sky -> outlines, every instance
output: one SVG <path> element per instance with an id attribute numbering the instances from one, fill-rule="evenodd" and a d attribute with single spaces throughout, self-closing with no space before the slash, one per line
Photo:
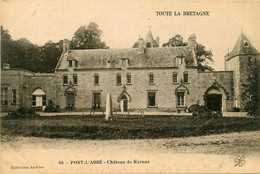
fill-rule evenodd
<path id="1" fill-rule="evenodd" d="M 259 30 L 260 24 L 260 1 L 207 1 L 199 0 L 192 1 L 145 0 L 109 0 L 31 0 L 1 0 L 1 24 L 11 35 L 14 40 L 22 38 L 26 38 L 35 44 L 42 45 L 50 40 L 56 42 L 62 39 L 71 39 L 78 28 L 83 25 L 88 25 L 90 21 L 97 23 L 103 32 L 102 39 L 111 48 L 130 48 L 138 39 L 140 34 L 144 39 L 149 29 L 149 25 L 155 39 L 157 35 L 160 39 L 160 45 L 166 42 L 172 37 L 179 33 L 186 41 L 191 34 L 195 34 L 197 38 L 197 42 L 205 46 L 212 51 L 214 60 L 213 67 L 217 70 L 224 70 L 224 55 L 228 52 L 228 48 L 230 52 L 242 31 L 245 34 L 251 43 L 260 51 L 260 34 Z M 156 11 L 174 11 L 182 13 L 185 11 L 209 11 L 209 16 L 158 16 Z"/>

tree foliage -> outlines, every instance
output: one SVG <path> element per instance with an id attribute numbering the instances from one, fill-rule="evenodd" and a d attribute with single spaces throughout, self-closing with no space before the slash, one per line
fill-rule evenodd
<path id="1" fill-rule="evenodd" d="M 180 35 L 178 34 L 176 35 L 170 39 L 169 40 L 168 42 L 163 44 L 163 47 L 170 47 L 183 46 L 187 46 L 187 42 L 183 42 L 183 37 Z"/>
<path id="2" fill-rule="evenodd" d="M 8 30 L 3 29 L 2 25 L 1 27 L 1 63 L 8 63 L 13 68 L 21 68 L 26 69 L 33 72 L 54 72 L 55 68 L 61 54 L 62 48 L 62 42 L 55 43 L 50 41 L 46 43 L 42 46 L 40 46 L 33 44 L 28 40 L 24 38 L 18 40 L 14 40 L 12 39 L 10 34 L 9 34 Z"/>
<path id="3" fill-rule="evenodd" d="M 75 33 L 73 39 L 72 37 L 71 48 L 74 49 L 103 49 L 108 48 L 105 43 L 106 42 L 102 42 L 101 39 L 102 31 L 99 29 L 97 24 L 93 22 L 90 22 L 88 26 L 81 26 Z"/>
<path id="4" fill-rule="evenodd" d="M 9 63 L 11 68 L 23 68 L 33 72 L 42 72 L 49 73 L 54 72 L 55 68 L 60 57 L 62 52 L 62 45 L 63 41 L 55 42 L 50 41 L 46 42 L 43 46 L 39 46 L 35 44 L 32 44 L 28 39 L 24 38 L 17 40 L 13 40 L 10 35 L 8 30 L 5 30 L 1 25 L 1 63 Z M 71 41 L 71 49 L 95 49 L 108 48 L 105 43 L 106 42 L 101 42 L 102 31 L 98 29 L 98 25 L 92 22 L 87 26 L 82 26 L 75 32 L 74 36 Z"/>
<path id="5" fill-rule="evenodd" d="M 211 50 L 206 50 L 205 46 L 201 45 L 203 44 L 196 43 L 195 51 L 196 53 L 196 57 L 198 65 L 198 71 L 211 71 L 215 70 L 210 66 L 210 63 L 214 62 L 212 58 L 213 54 L 212 54 Z M 186 46 L 188 45 L 186 41 L 185 43 L 183 40 L 183 37 L 180 35 L 178 34 L 176 35 L 170 39 L 169 40 L 168 42 L 163 44 L 163 47 L 171 47 Z"/>
<path id="6" fill-rule="evenodd" d="M 204 48 L 206 47 L 201 44 L 198 44 L 197 42 L 195 50 L 196 54 L 196 56 L 198 67 L 198 71 L 212 71 L 214 70 L 209 64 L 215 61 L 212 58 L 213 54 L 212 54 L 211 50 L 207 50 Z"/>
<path id="7" fill-rule="evenodd" d="M 247 111 L 249 115 L 251 115 L 256 116 L 258 113 L 259 101 L 258 94 L 259 90 L 258 85 L 258 71 L 256 62 L 255 59 L 252 63 L 247 66 L 248 79 L 241 84 L 242 89 L 242 93 L 241 97 L 243 102 L 242 109 L 242 110 Z"/>

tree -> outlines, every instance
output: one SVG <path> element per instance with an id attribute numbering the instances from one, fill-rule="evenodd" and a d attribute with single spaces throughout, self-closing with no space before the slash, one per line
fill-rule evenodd
<path id="1" fill-rule="evenodd" d="M 211 50 L 207 50 L 206 51 L 205 46 L 202 45 L 197 43 L 196 46 L 195 50 L 196 54 L 196 56 L 198 67 L 198 71 L 212 71 L 214 70 L 209 64 L 215 61 L 212 58 L 213 54 L 212 54 Z"/>
<path id="2" fill-rule="evenodd" d="M 183 37 L 180 35 L 178 34 L 176 35 L 170 39 L 169 40 L 168 42 L 163 44 L 163 47 L 168 47 L 183 46 L 187 46 L 187 42 L 183 42 Z"/>
<path id="3" fill-rule="evenodd" d="M 211 62 L 214 62 L 212 58 L 213 54 L 212 54 L 211 50 L 207 50 L 206 51 L 205 46 L 201 45 L 203 44 L 196 43 L 195 51 L 196 53 L 196 57 L 198 65 L 198 71 L 211 71 L 215 70 L 209 65 Z M 180 35 L 178 34 L 176 35 L 170 39 L 169 40 L 168 42 L 163 44 L 163 47 L 174 47 L 183 46 L 187 46 L 187 42 L 185 42 L 183 41 L 183 37 Z"/>
<path id="4" fill-rule="evenodd" d="M 242 109 L 248 112 L 249 115 L 256 116 L 258 113 L 259 106 L 258 89 L 259 91 L 258 84 L 258 72 L 259 70 L 257 68 L 256 62 L 255 60 L 247 66 L 248 79 L 241 84 L 242 91 L 241 96 L 243 102 Z"/>
<path id="5" fill-rule="evenodd" d="M 75 33 L 73 39 L 72 37 L 71 48 L 74 49 L 103 49 L 108 48 L 105 43 L 106 42 L 102 42 L 101 39 L 102 31 L 100 30 L 99 29 L 97 24 L 92 22 L 90 22 L 88 26 L 81 26 Z"/>
<path id="6" fill-rule="evenodd" d="M 59 59 L 62 52 L 62 42 L 63 42 L 62 40 L 56 43 L 51 41 L 46 42 L 44 45 L 45 46 L 40 47 L 41 60 L 43 61 L 41 70 L 42 72 L 46 72 L 51 73 L 49 72 L 54 72 L 54 71 Z"/>
<path id="7" fill-rule="evenodd" d="M 11 36 L 8 31 L 9 30 L 4 30 L 2 26 L 1 27 L 1 61 L 3 66 L 3 63 L 7 63 L 13 68 L 21 68 L 29 70 L 35 72 L 54 72 L 55 67 L 58 61 L 62 51 L 62 41 L 55 43 L 51 41 L 47 42 L 44 46 L 40 47 L 36 45 L 31 43 L 30 41 L 25 38 L 22 38 L 18 40 L 12 40 Z"/>

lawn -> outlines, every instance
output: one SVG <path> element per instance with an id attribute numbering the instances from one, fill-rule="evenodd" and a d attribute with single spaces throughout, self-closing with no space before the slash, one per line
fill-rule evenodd
<path id="1" fill-rule="evenodd" d="M 116 118 L 112 121 L 106 122 L 103 116 L 56 116 L 54 117 L 40 117 L 36 119 L 13 119 L 1 118 L 1 132 L 2 136 L 6 135 L 13 136 L 15 135 L 24 136 L 45 137 L 52 138 L 88 139 L 147 139 L 179 137 L 198 136 L 234 132 L 260 130 L 259 118 L 237 118 L 233 117 L 209 118 L 197 118 L 181 116 L 148 116 L 144 118 L 140 117 L 122 118 Z"/>

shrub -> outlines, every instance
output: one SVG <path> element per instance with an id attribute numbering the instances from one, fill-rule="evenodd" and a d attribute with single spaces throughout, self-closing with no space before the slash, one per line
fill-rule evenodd
<path id="1" fill-rule="evenodd" d="M 27 118 L 35 118 L 39 116 L 35 111 L 34 109 L 30 108 L 31 109 L 25 108 L 22 107 L 22 108 L 15 110 L 17 111 L 12 111 L 8 112 L 7 118 L 16 118 L 14 119 L 22 118 L 20 119 Z"/>
<path id="2" fill-rule="evenodd" d="M 75 110 L 75 106 L 73 105 L 67 105 L 65 108 L 65 110 L 70 111 Z"/>
<path id="3" fill-rule="evenodd" d="M 240 108 L 236 107 L 233 107 L 232 110 L 232 112 L 240 112 Z"/>
<path id="4" fill-rule="evenodd" d="M 201 107 L 199 104 L 194 104 L 192 105 L 188 108 L 188 112 L 193 114 L 191 115 L 194 117 L 200 117 L 204 118 L 203 117 L 207 118 L 212 117 L 221 117 L 222 115 L 223 114 L 219 111 L 213 111 L 209 109 L 205 106 L 202 105 Z"/>
<path id="5" fill-rule="evenodd" d="M 55 104 L 54 103 L 51 99 L 50 101 L 49 99 L 48 104 L 45 109 L 44 112 L 60 112 L 60 106 Z"/>

